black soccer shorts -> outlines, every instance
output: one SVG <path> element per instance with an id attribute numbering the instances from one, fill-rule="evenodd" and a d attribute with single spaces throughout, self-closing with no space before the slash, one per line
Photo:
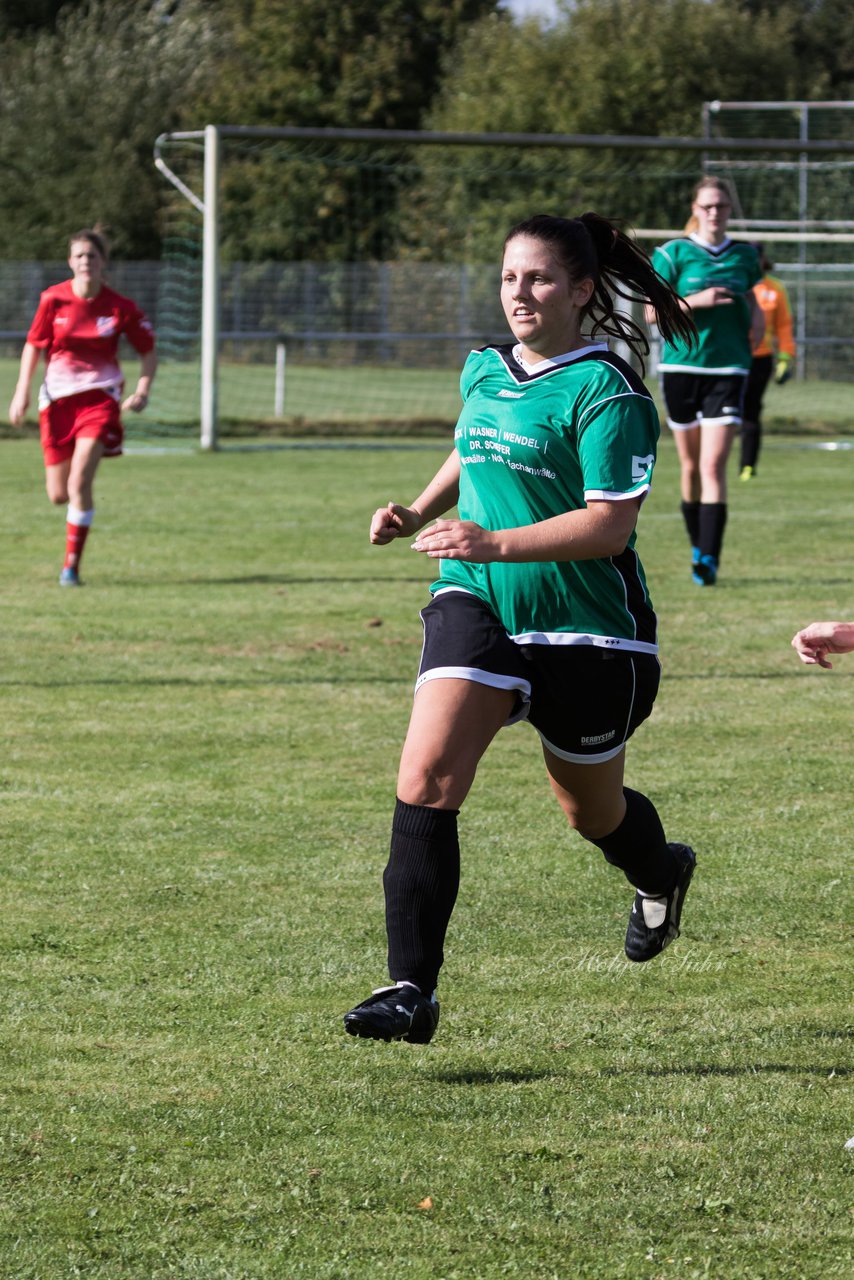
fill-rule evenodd
<path id="1" fill-rule="evenodd" d="M 747 373 L 718 375 L 681 372 L 665 372 L 662 376 L 662 390 L 666 407 L 668 424 L 673 431 L 686 430 L 697 425 L 718 426 L 741 424 L 743 416 L 743 403 L 747 378 Z"/>
<path id="2" fill-rule="evenodd" d="M 601 763 L 616 756 L 634 731 L 650 715 L 660 681 L 660 665 L 656 655 L 587 644 L 516 644 L 482 600 L 466 591 L 451 589 L 439 592 L 421 614 L 425 632 L 416 691 L 429 681 L 444 678 L 465 679 L 516 692 L 517 700 L 507 725 L 527 719 L 537 730 L 544 745 L 557 757 L 575 763 Z"/>

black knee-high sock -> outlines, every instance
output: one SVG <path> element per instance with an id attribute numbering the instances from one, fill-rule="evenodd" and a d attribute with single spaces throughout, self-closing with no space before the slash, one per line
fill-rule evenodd
<path id="1" fill-rule="evenodd" d="M 610 835 L 590 842 L 601 849 L 607 861 L 623 870 L 630 883 L 643 892 L 654 895 L 668 894 L 675 884 L 678 871 L 678 861 L 667 845 L 665 834 L 657 810 L 645 795 L 624 787 L 627 808 L 622 822 Z"/>
<path id="2" fill-rule="evenodd" d="M 700 504 L 698 501 L 687 502 L 683 500 L 681 503 L 681 511 L 692 547 L 696 547 L 700 545 L 699 516 Z"/>
<path id="3" fill-rule="evenodd" d="M 460 858 L 457 831 L 458 810 L 444 810 L 408 804 L 397 799 L 393 821 L 390 854 L 383 878 L 385 893 L 389 972 L 394 982 L 410 981 L 428 995 L 434 990 L 443 960 L 444 939 L 459 888 Z"/>
<path id="4" fill-rule="evenodd" d="M 749 466 L 753 468 L 757 467 L 761 441 L 761 427 L 759 423 L 744 421 L 741 426 L 740 445 L 740 469 Z"/>
<path id="5" fill-rule="evenodd" d="M 700 503 L 699 508 L 699 544 L 702 555 L 710 555 L 719 561 L 721 556 L 721 552 L 725 526 L 727 521 L 727 503 Z"/>

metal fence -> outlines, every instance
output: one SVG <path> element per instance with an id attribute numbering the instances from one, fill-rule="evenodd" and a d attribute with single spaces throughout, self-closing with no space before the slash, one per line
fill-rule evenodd
<path id="1" fill-rule="evenodd" d="M 294 263 L 234 263 L 221 269 L 220 354 L 225 361 L 274 366 L 276 346 L 286 344 L 288 365 L 404 367 L 415 369 L 458 369 L 471 347 L 507 334 L 499 302 L 496 267 L 415 262 L 338 264 L 299 262 Z M 803 263 L 796 241 L 772 246 L 776 275 L 788 286 L 802 347 L 802 373 L 806 378 L 854 382 L 854 262 Z M 198 361 L 200 320 L 196 301 L 183 297 L 190 316 L 176 317 L 175 262 L 115 262 L 110 271 L 110 285 L 142 306 L 154 324 L 165 361 Z M 5 356 L 17 356 L 43 289 L 69 276 L 66 263 L 0 262 L 0 338 Z"/>

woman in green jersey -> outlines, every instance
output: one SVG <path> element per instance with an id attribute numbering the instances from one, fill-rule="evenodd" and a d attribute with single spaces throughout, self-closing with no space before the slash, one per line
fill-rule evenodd
<path id="1" fill-rule="evenodd" d="M 696 324 L 699 338 L 670 340 L 664 334 L 659 365 L 669 425 L 674 434 L 680 461 L 682 511 L 692 548 L 692 579 L 699 585 L 708 586 L 716 583 L 727 516 L 726 466 L 733 440 L 742 422 L 742 406 L 754 347 L 761 340 L 765 322 L 752 290 L 763 275 L 757 254 L 752 245 L 731 240 L 726 231 L 732 208 L 732 192 L 724 179 L 704 176 L 695 187 L 686 235 L 656 248 L 651 259 L 660 276 L 681 295 Z M 647 318 L 654 323 L 653 310 L 647 308 Z"/>
<path id="2" fill-rule="evenodd" d="M 674 290 L 657 276 L 648 258 L 614 225 L 593 213 L 574 220 L 541 215 L 514 226 L 504 245 L 501 299 L 514 342 L 472 352 L 461 376 L 463 407 L 455 433 L 455 449 L 420 495 L 409 506 L 391 502 L 374 513 L 369 537 L 376 546 L 414 537 L 413 549 L 439 563 L 432 601 L 422 613 L 424 644 L 410 723 L 400 763 L 389 860 L 384 875 L 390 985 L 344 1015 L 346 1031 L 365 1038 L 427 1043 L 439 1021 L 435 989 L 459 881 L 458 813 L 474 780 L 479 761 L 502 725 L 527 718 L 540 734 L 548 781 L 570 824 L 624 872 L 636 891 L 626 939 L 626 954 L 634 961 L 650 960 L 678 935 L 682 903 L 696 860 L 687 845 L 667 842 L 656 808 L 646 796 L 623 786 L 625 742 L 651 711 L 659 680 L 656 621 L 635 547 L 636 516 L 651 483 L 659 425 L 653 400 L 637 373 L 596 338 L 613 336 L 646 353 L 644 332 L 614 306 L 613 296 L 648 299 L 667 340 L 690 339 L 694 327 Z M 458 518 L 442 518 L 456 503 Z"/>

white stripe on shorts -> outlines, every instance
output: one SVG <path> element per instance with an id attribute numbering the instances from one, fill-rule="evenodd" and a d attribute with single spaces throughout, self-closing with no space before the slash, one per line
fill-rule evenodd
<path id="1" fill-rule="evenodd" d="M 624 749 L 627 740 L 626 733 L 631 718 L 637 686 L 637 674 L 634 662 L 632 662 L 632 694 L 622 741 L 605 751 L 598 753 L 581 755 L 561 749 L 549 742 L 540 731 L 539 735 L 544 746 L 556 756 L 571 763 L 588 764 L 596 764 L 606 762 L 614 758 Z"/>
<path id="2" fill-rule="evenodd" d="M 624 749 L 626 744 L 625 739 L 614 747 L 601 753 L 580 755 L 558 748 L 547 740 L 541 732 L 539 735 L 544 746 L 555 756 L 570 763 L 587 764 L 599 764 L 613 759 Z"/>
<path id="3" fill-rule="evenodd" d="M 458 666 L 443 666 L 429 669 L 421 674 L 416 681 L 415 693 L 428 681 L 448 678 L 466 680 L 499 689 L 517 692 L 523 702 L 504 723 L 509 726 L 527 718 L 529 710 L 531 687 L 530 683 L 522 678 L 494 673 L 477 668 Z"/>

